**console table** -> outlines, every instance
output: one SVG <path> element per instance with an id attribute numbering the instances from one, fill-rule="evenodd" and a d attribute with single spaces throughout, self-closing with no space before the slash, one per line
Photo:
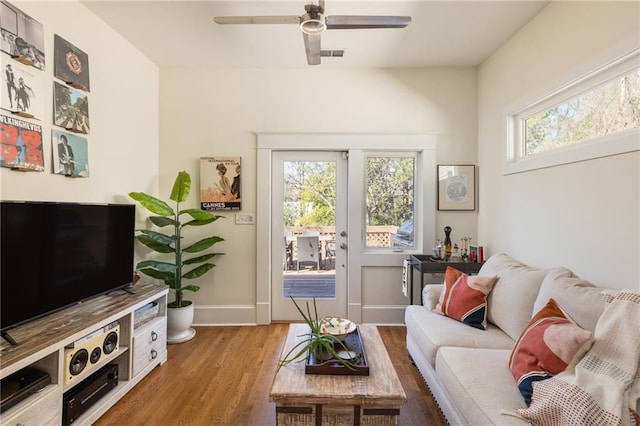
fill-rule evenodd
<path id="1" fill-rule="evenodd" d="M 424 274 L 429 273 L 444 273 L 447 266 L 451 266 L 462 272 L 469 274 L 477 274 L 484 263 L 472 262 L 450 262 L 434 260 L 430 255 L 411 255 L 409 261 L 409 265 L 411 269 L 409 272 L 409 280 L 410 304 L 413 305 L 413 293 L 414 283 L 413 270 L 420 272 L 420 304 L 422 304 L 422 290 L 424 287 Z"/>

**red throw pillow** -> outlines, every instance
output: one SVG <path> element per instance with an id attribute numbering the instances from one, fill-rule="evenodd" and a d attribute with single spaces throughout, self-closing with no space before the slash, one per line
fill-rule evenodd
<path id="1" fill-rule="evenodd" d="M 472 327 L 485 330 L 487 326 L 487 297 L 496 281 L 496 277 L 476 276 L 470 276 L 450 266 L 446 266 L 444 288 L 434 312 L 444 315 L 462 322 Z"/>
<path id="2" fill-rule="evenodd" d="M 546 379 L 565 370 L 571 360 L 585 344 L 591 341 L 592 332 L 583 329 L 571 321 L 559 307 L 552 298 L 547 303 L 532 319 L 520 336 L 513 349 L 510 357 L 509 366 L 526 403 L 530 406 L 533 387 L 533 382 Z"/>

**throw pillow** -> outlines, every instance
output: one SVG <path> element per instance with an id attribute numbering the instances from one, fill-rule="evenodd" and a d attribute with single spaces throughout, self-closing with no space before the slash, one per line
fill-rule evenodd
<path id="1" fill-rule="evenodd" d="M 571 360 L 585 344 L 592 342 L 592 333 L 579 327 L 568 318 L 552 298 L 547 303 L 540 311 L 536 313 L 515 344 L 509 362 L 509 366 L 516 381 L 520 392 L 529 407 L 533 388 L 533 382 L 546 379 L 564 371 Z"/>
<path id="2" fill-rule="evenodd" d="M 472 327 L 484 330 L 487 326 L 486 313 L 487 315 L 487 297 L 495 283 L 496 277 L 478 276 L 470 276 L 448 265 L 445 272 L 444 290 L 441 293 L 439 301 L 434 310 L 436 313 L 450 317 L 466 324 Z"/>

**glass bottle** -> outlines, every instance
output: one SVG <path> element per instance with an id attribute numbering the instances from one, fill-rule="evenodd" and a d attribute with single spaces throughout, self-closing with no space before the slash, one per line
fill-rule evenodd
<path id="1" fill-rule="evenodd" d="M 449 261 L 449 260 L 451 256 L 452 248 L 452 244 L 450 236 L 452 229 L 449 225 L 444 227 L 445 237 L 444 243 L 445 247 L 445 261 Z"/>

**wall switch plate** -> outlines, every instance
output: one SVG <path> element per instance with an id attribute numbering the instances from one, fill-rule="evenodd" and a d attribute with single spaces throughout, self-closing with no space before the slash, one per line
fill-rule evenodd
<path id="1" fill-rule="evenodd" d="M 235 223 L 241 225 L 250 225 L 255 224 L 255 221 L 254 214 L 250 213 L 241 214 L 239 213 L 235 215 Z"/>

